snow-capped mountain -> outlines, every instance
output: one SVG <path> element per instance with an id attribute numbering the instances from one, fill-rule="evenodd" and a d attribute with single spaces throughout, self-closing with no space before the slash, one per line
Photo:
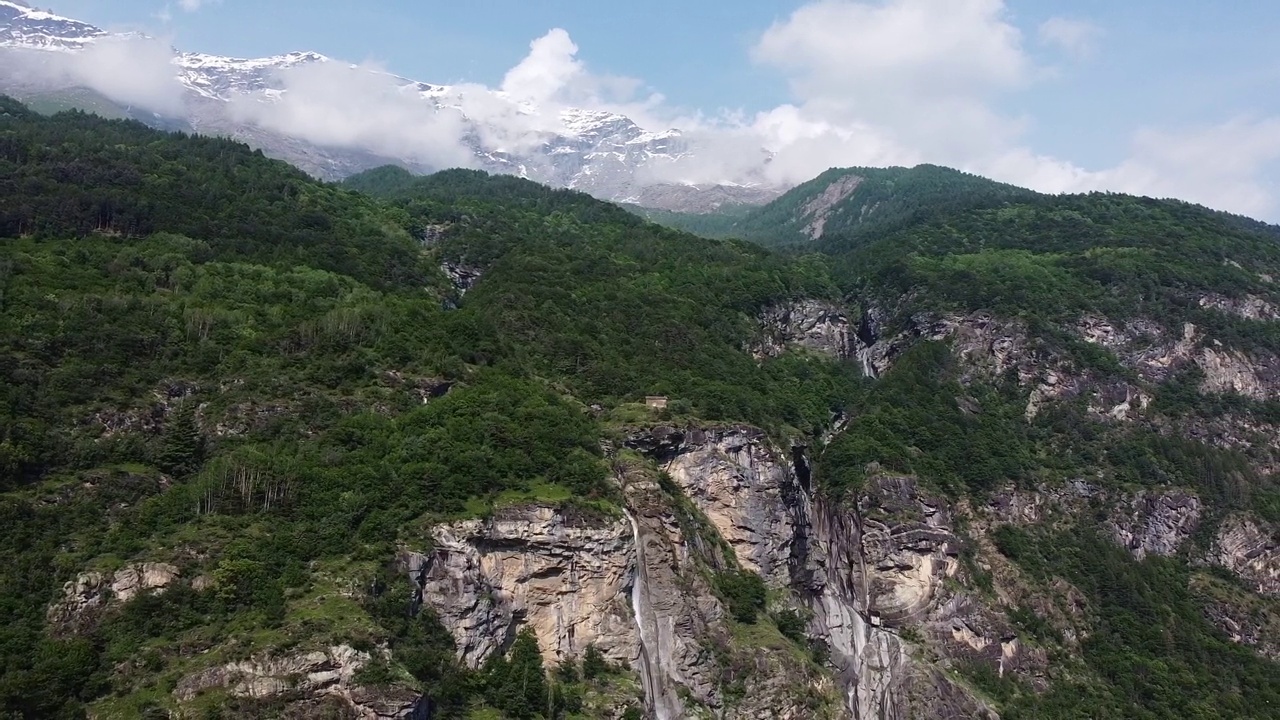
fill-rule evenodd
<path id="1" fill-rule="evenodd" d="M 38 48 L 36 49 L 72 51 L 83 49 L 86 44 L 109 34 L 104 31 L 86 23 L 34 9 L 24 3 L 11 0 L 0 0 L 0 46 Z"/>
<path id="2" fill-rule="evenodd" d="M 100 73 L 0 72 L 0 91 L 22 97 L 87 87 L 128 106 L 126 114 L 170 127 L 233 137 L 329 180 L 393 161 L 421 173 L 460 163 L 524 177 L 555 186 L 575 188 L 615 202 L 638 202 L 677 210 L 706 211 L 724 203 L 768 201 L 782 190 L 750 184 L 698 185 L 681 182 L 673 169 L 698 151 L 677 129 L 646 130 L 625 115 L 593 109 L 540 108 L 536 103 L 474 86 L 459 88 L 414 81 L 366 68 L 356 68 L 312 52 L 297 52 L 265 58 L 247 59 L 174 51 L 171 62 L 175 79 L 181 86 L 180 112 L 171 107 L 147 115 L 94 82 Z M 151 39 L 107 32 L 89 24 L 36 9 L 15 0 L 0 0 L 0 60 L 11 58 L 10 66 L 20 67 L 24 61 L 45 66 L 55 53 L 65 68 L 109 43 Z M 392 98 L 394 133 L 368 129 L 357 116 L 340 125 L 345 97 L 317 103 L 314 94 L 333 92 L 333 78 L 375 86 Z M 442 151 L 456 145 L 454 155 Z"/>

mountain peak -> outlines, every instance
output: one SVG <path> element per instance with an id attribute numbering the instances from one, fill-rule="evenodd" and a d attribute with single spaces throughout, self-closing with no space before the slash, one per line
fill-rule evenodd
<path id="1" fill-rule="evenodd" d="M 419 172 L 429 172 L 453 165 L 472 165 L 492 172 L 513 174 L 550 185 L 578 189 L 601 198 L 617 200 L 644 196 L 644 188 L 670 181 L 677 161 L 696 158 L 696 148 L 676 129 L 645 128 L 628 116 L 608 109 L 543 106 L 493 90 L 472 86 L 448 86 L 423 82 L 372 69 L 356 68 L 372 84 L 393 82 L 401 95 L 421 100 L 421 111 L 401 107 L 401 123 L 432 124 L 432 114 L 457 114 L 463 129 L 454 137 L 457 153 L 426 149 L 418 140 L 389 139 L 413 137 L 417 128 L 383 127 L 335 146 L 330 136 L 308 137 L 297 123 L 231 113 L 227 108 L 236 99 L 280 100 L 292 97 L 292 79 L 279 71 L 337 62 L 317 52 L 298 51 L 258 58 L 230 57 L 207 53 L 174 51 L 174 76 L 191 94 L 180 117 L 156 117 L 163 124 L 247 139 L 269 155 L 294 163 L 306 171 L 330 180 L 384 164 L 400 164 Z M 89 24 L 37 10 L 15 0 L 0 0 L 0 49 L 75 53 L 102 39 L 121 37 Z M 111 89 L 84 86 L 68 87 L 67 79 L 59 86 L 37 88 L 42 93 L 89 89 L 114 103 Z M 660 193 L 650 195 L 665 201 L 686 191 L 668 182 Z M 348 102 L 346 97 L 320 97 L 318 107 Z M 259 103 L 258 111 L 269 114 L 288 102 Z M 0 90 L 22 95 L 33 88 L 0 86 Z M 688 188 L 687 193 L 703 195 L 705 188 Z"/>

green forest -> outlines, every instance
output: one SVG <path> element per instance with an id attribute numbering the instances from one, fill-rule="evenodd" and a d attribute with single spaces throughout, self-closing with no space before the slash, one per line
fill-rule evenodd
<path id="1" fill-rule="evenodd" d="M 864 379 L 858 363 L 796 350 L 760 362 L 747 351 L 763 309 L 803 297 L 887 311 L 883 335 L 905 329 L 919 313 L 989 311 L 1024 322 L 1040 345 L 1103 378 L 1133 379 L 1114 357 L 1061 331 L 1081 314 L 1151 318 L 1175 333 L 1187 322 L 1216 327 L 1215 339 L 1243 351 L 1280 353 L 1280 325 L 1209 314 L 1198 295 L 1271 295 L 1267 272 L 1280 272 L 1280 230 L 1186 204 L 1114 195 L 1046 197 L 941 168 L 873 175 L 859 201 L 884 208 L 872 221 L 837 221 L 818 243 L 801 244 L 795 210 L 837 176 L 827 174 L 770 205 L 696 237 L 575 192 L 463 169 L 421 177 L 387 167 L 328 185 L 231 140 L 171 133 L 73 111 L 47 117 L 0 98 L 0 552 L 0 718 L 166 716 L 177 681 L 198 664 L 306 641 L 389 648 L 390 659 L 362 670 L 369 686 L 408 680 L 432 700 L 437 717 L 572 718 L 629 672 L 589 652 L 581 663 L 545 668 L 531 633 L 475 671 L 458 663 L 451 636 L 431 611 L 412 612 L 406 579 L 390 567 L 398 546 L 435 521 L 488 515 L 500 504 L 535 499 L 620 514 L 621 500 L 602 441 L 637 423 L 749 423 L 780 444 L 812 447 L 818 491 L 837 501 L 858 495 L 869 465 L 912 476 L 953 500 L 1087 476 L 1110 488 L 1192 486 L 1220 512 L 1243 509 L 1280 524 L 1280 489 L 1244 453 L 1187 440 L 1160 427 L 1101 425 L 1089 419 L 1082 399 L 1026 420 L 1026 390 L 1007 378 L 971 383 L 945 341 L 917 343 L 879 380 Z M 1063 577 L 1090 593 L 1103 630 L 1045 694 L 976 670 L 964 679 L 1015 717 L 1280 717 L 1280 671 L 1206 622 L 1186 558 L 1137 562 L 1081 527 L 1043 535 L 1011 527 L 997 535 L 999 551 L 1040 582 Z M 112 572 L 139 558 L 164 558 L 214 582 L 214 589 L 142 594 L 78 633 L 52 623 L 47 610 L 82 571 Z M 1199 396 L 1195 377 L 1181 376 L 1152 391 L 1164 417 L 1280 417 L 1275 403 Z M 743 573 L 715 585 L 738 623 L 753 624 L 769 600 L 757 576 Z M 193 717 L 271 717 L 282 708 L 218 696 Z M 354 598 L 333 591 L 337 575 L 362 579 Z M 462 268 L 478 279 L 465 289 L 441 269 Z M 639 405 L 648 394 L 672 398 L 665 412 Z M 848 417 L 848 428 L 822 445 L 835 417 Z M 636 698 L 623 717 L 639 720 Z"/>

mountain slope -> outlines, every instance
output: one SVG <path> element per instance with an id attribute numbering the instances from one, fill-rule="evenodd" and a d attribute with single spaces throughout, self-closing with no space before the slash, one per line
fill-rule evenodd
<path id="1" fill-rule="evenodd" d="M 955 209 L 823 241 L 800 258 L 664 229 L 583 194 L 469 170 L 418 178 L 386 168 L 351 181 L 382 200 L 315 182 L 242 146 L 70 113 L 44 118 L 8 102 L 0 113 L 1 200 L 0 285 L 0 544 L 10 561 L 0 575 L 0 708 L 20 716 L 365 717 L 636 718 L 1273 717 L 1280 695 L 1272 630 L 1280 621 L 1280 492 L 1276 492 L 1278 257 L 1273 229 L 1186 205 L 1119 196 L 1042 197 Z"/>
<path id="2" fill-rule="evenodd" d="M 711 237 L 743 237 L 773 247 L 798 245 L 816 240 L 840 237 L 851 239 L 879 234 L 972 207 L 985 207 L 1035 197 L 1034 192 L 947 168 L 921 164 L 913 168 L 854 168 L 832 169 L 758 208 L 731 209 L 720 216 L 690 216 L 657 212 L 649 216 L 656 221 Z"/>

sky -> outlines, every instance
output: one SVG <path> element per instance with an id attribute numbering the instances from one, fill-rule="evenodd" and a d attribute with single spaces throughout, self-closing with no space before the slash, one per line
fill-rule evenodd
<path id="1" fill-rule="evenodd" d="M 769 181 L 799 182 L 832 165 L 944 164 L 1053 193 L 1103 189 L 1182 198 L 1274 221 L 1280 220 L 1280 25 L 1280 2 L 1193 0 L 747 0 L 656 0 L 621 3 L 581 0 L 366 1 L 284 0 L 37 0 L 32 3 L 110 30 L 142 30 L 185 50 L 251 58 L 307 49 L 354 63 L 366 63 L 415 80 L 446 84 L 469 83 L 521 93 L 544 103 L 591 104 L 624 112 L 652 130 L 676 126 L 706 140 L 708 165 L 697 169 L 699 182 L 742 171 L 734 164 L 746 148 L 763 146 L 776 154 Z"/>

